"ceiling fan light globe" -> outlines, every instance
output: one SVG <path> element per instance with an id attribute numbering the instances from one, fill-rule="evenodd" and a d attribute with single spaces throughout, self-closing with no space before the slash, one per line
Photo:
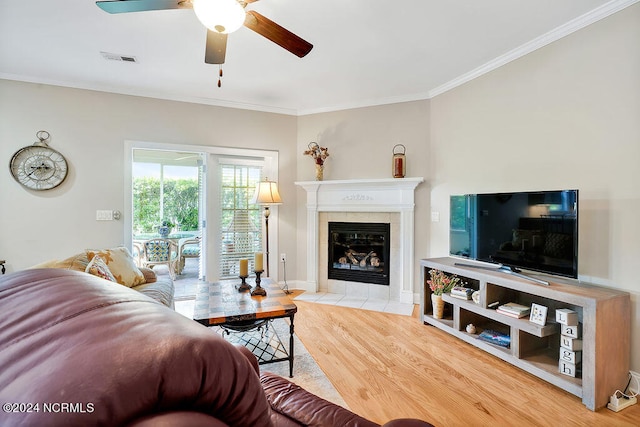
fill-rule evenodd
<path id="1" fill-rule="evenodd" d="M 209 29 L 216 32 L 226 34 L 232 33 L 238 29 L 243 25 L 245 18 L 245 9 L 235 0 L 193 0 L 193 6 L 194 12 L 203 25 Z"/>

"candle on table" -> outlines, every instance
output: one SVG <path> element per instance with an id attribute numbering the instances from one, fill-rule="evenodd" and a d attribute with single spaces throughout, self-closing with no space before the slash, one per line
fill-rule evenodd
<path id="1" fill-rule="evenodd" d="M 263 271 L 263 253 L 261 252 L 256 252 L 254 258 L 254 267 L 255 271 Z"/>
<path id="2" fill-rule="evenodd" d="M 240 262 L 240 276 L 248 276 L 248 259 L 241 259 Z"/>

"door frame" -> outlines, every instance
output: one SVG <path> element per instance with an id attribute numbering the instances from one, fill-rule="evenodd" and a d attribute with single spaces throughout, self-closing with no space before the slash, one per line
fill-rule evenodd
<path id="1" fill-rule="evenodd" d="M 215 254 L 219 252 L 221 246 L 215 244 L 216 238 L 206 238 L 215 234 L 213 228 L 209 227 L 209 223 L 214 223 L 217 215 L 216 210 L 215 197 L 209 197 L 212 191 L 217 194 L 215 187 L 216 179 L 215 174 L 209 173 L 213 166 L 210 161 L 212 156 L 239 157 L 258 159 L 264 162 L 263 175 L 272 178 L 278 176 L 279 153 L 277 151 L 239 148 L 165 143 L 129 140 L 124 140 L 124 179 L 123 238 L 124 245 L 131 250 L 133 241 L 131 232 L 133 211 L 132 186 L 133 182 L 132 171 L 133 158 L 132 154 L 134 149 L 142 149 L 171 151 L 194 152 L 207 154 L 204 159 L 205 171 L 205 184 L 203 201 L 205 205 L 205 224 L 203 228 L 201 253 L 205 262 L 201 264 L 203 269 L 203 280 L 216 280 L 218 268 Z M 269 226 L 270 248 L 272 253 L 278 253 L 279 218 L 277 204 L 271 208 Z M 276 272 L 272 277 L 277 282 L 277 256 L 270 258 L 270 271 Z"/>

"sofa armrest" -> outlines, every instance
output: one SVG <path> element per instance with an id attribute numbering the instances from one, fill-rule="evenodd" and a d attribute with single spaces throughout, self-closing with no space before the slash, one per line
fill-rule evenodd
<path id="1" fill-rule="evenodd" d="M 433 425 L 424 421 L 416 419 L 402 418 L 404 419 L 398 419 L 392 420 L 382 425 L 382 427 L 434 427 Z"/>
<path id="2" fill-rule="evenodd" d="M 263 372 L 260 377 L 262 385 L 270 405 L 273 410 L 293 420 L 299 424 L 312 427 L 331 426 L 354 427 L 379 427 L 379 425 L 363 418 L 346 409 L 321 398 L 303 389 L 297 385 L 278 375 L 268 372 Z"/>
<path id="3" fill-rule="evenodd" d="M 256 357 L 246 346 L 239 344 L 235 344 L 236 348 L 248 359 L 255 371 L 257 375 L 260 375 L 260 371 L 258 359 Z"/>
<path id="4" fill-rule="evenodd" d="M 280 376 L 269 372 L 263 372 L 259 377 L 272 410 L 284 416 L 298 424 L 313 427 L 331 426 L 352 427 L 380 427 L 379 425 L 360 416 L 340 406 L 319 397 L 303 389 L 299 386 Z M 403 418 L 392 420 L 384 424 L 383 427 L 434 427 L 430 423 L 416 419 Z"/>
<path id="5" fill-rule="evenodd" d="M 163 426 L 168 427 L 191 427 L 196 426 L 205 427 L 229 427 L 227 424 L 210 415 L 204 413 L 189 411 L 176 411 L 149 415 L 133 421 L 126 426 L 129 427 L 159 427 Z"/>

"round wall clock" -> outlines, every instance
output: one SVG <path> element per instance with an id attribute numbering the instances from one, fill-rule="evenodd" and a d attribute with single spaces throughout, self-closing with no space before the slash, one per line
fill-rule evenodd
<path id="1" fill-rule="evenodd" d="M 68 167 L 65 157 L 57 151 L 49 147 L 46 141 L 49 139 L 50 135 L 47 131 L 39 131 L 36 135 L 39 141 L 30 146 L 23 147 L 14 154 L 10 162 L 10 171 L 15 180 L 27 188 L 34 190 L 46 190 L 54 188 L 58 186 L 63 182 L 67 175 Z"/>

